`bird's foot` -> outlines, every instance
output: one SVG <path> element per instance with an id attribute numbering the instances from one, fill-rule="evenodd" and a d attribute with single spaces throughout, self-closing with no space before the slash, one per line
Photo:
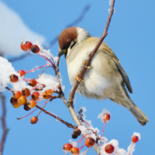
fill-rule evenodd
<path id="1" fill-rule="evenodd" d="M 87 69 L 92 69 L 92 66 L 89 66 L 85 65 L 83 66 Z"/>
<path id="2" fill-rule="evenodd" d="M 78 74 L 75 78 L 76 81 L 80 82 L 84 81 L 83 80 Z"/>

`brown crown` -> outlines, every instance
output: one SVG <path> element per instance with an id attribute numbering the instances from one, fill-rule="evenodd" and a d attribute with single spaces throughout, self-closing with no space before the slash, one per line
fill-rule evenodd
<path id="1" fill-rule="evenodd" d="M 60 35 L 58 39 L 59 43 L 59 46 L 61 50 L 66 49 L 69 47 L 72 41 L 76 40 L 77 36 L 77 32 L 75 27 L 69 27 L 71 28 L 66 28 Z"/>

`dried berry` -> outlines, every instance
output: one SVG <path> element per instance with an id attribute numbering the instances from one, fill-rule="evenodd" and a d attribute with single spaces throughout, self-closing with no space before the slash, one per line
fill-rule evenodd
<path id="1" fill-rule="evenodd" d="M 75 128 L 77 129 L 74 129 L 72 136 L 73 139 L 75 139 L 81 134 L 81 130 L 79 128 Z"/>
<path id="2" fill-rule="evenodd" d="M 28 106 L 28 103 L 27 103 L 25 104 L 24 105 L 24 110 L 28 111 L 32 109 Z"/>
<path id="3" fill-rule="evenodd" d="M 17 82 L 18 80 L 18 76 L 14 74 L 11 74 L 10 77 L 10 81 L 13 82 Z"/>
<path id="4" fill-rule="evenodd" d="M 31 50 L 33 53 L 38 53 L 40 50 L 41 49 L 37 46 L 39 45 L 32 45 Z"/>

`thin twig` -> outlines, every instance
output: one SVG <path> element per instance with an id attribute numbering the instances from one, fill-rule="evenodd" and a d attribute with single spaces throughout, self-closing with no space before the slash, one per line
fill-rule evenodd
<path id="1" fill-rule="evenodd" d="M 65 26 L 66 28 L 69 27 L 74 26 L 81 22 L 84 18 L 86 14 L 89 10 L 91 6 L 89 5 L 91 4 L 87 4 L 83 9 L 80 15 L 73 21 Z M 50 43 L 50 47 L 51 47 L 57 42 L 58 38 L 58 36 L 57 36 L 54 38 L 53 39 Z"/>
<path id="2" fill-rule="evenodd" d="M 111 21 L 114 10 L 114 8 L 115 0 L 112 0 L 110 8 L 109 12 L 110 11 L 108 18 L 107 19 L 107 20 L 103 33 L 97 45 L 96 46 L 89 55 L 87 60 L 85 60 L 84 65 L 83 65 L 81 70 L 79 74 L 78 73 L 78 77 L 82 80 L 83 79 L 86 72 L 88 68 L 91 64 L 93 58 L 99 48 L 103 41 L 106 37 L 108 35 L 108 31 Z M 80 83 L 80 81 L 76 80 L 75 84 L 74 85 L 71 90 L 69 97 L 69 104 L 72 105 L 73 105 L 73 101 L 74 99 L 75 93 Z"/>
<path id="3" fill-rule="evenodd" d="M 40 109 L 42 111 L 47 114 L 51 116 L 62 123 L 66 125 L 67 127 L 75 129 L 76 127 L 77 129 L 77 127 L 66 121 L 65 121 L 59 117 L 55 115 L 52 113 L 51 113 L 43 108 L 37 105 L 36 104 L 36 108 Z"/>
<path id="4" fill-rule="evenodd" d="M 6 118 L 7 111 L 6 108 L 6 102 L 5 97 L 1 92 L 0 95 L 1 100 L 2 112 L 1 119 L 2 131 L 2 135 L 0 143 L 0 155 L 2 155 L 4 150 L 4 147 L 6 140 L 8 132 L 9 131 L 7 127 Z"/>
<path id="5" fill-rule="evenodd" d="M 7 59 L 11 62 L 15 62 L 23 59 L 26 58 L 26 57 L 32 55 L 28 53 L 20 55 L 19 56 L 13 57 L 9 59 Z"/>

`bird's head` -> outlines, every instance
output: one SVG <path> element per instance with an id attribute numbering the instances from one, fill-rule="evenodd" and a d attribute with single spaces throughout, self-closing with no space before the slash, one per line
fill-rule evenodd
<path id="1" fill-rule="evenodd" d="M 66 56 L 69 48 L 70 49 L 72 48 L 77 44 L 83 40 L 84 40 L 90 36 L 88 32 L 83 29 L 79 27 L 71 27 L 64 29 L 61 33 L 58 38 L 59 46 L 59 56 L 63 55 L 64 54 Z"/>

